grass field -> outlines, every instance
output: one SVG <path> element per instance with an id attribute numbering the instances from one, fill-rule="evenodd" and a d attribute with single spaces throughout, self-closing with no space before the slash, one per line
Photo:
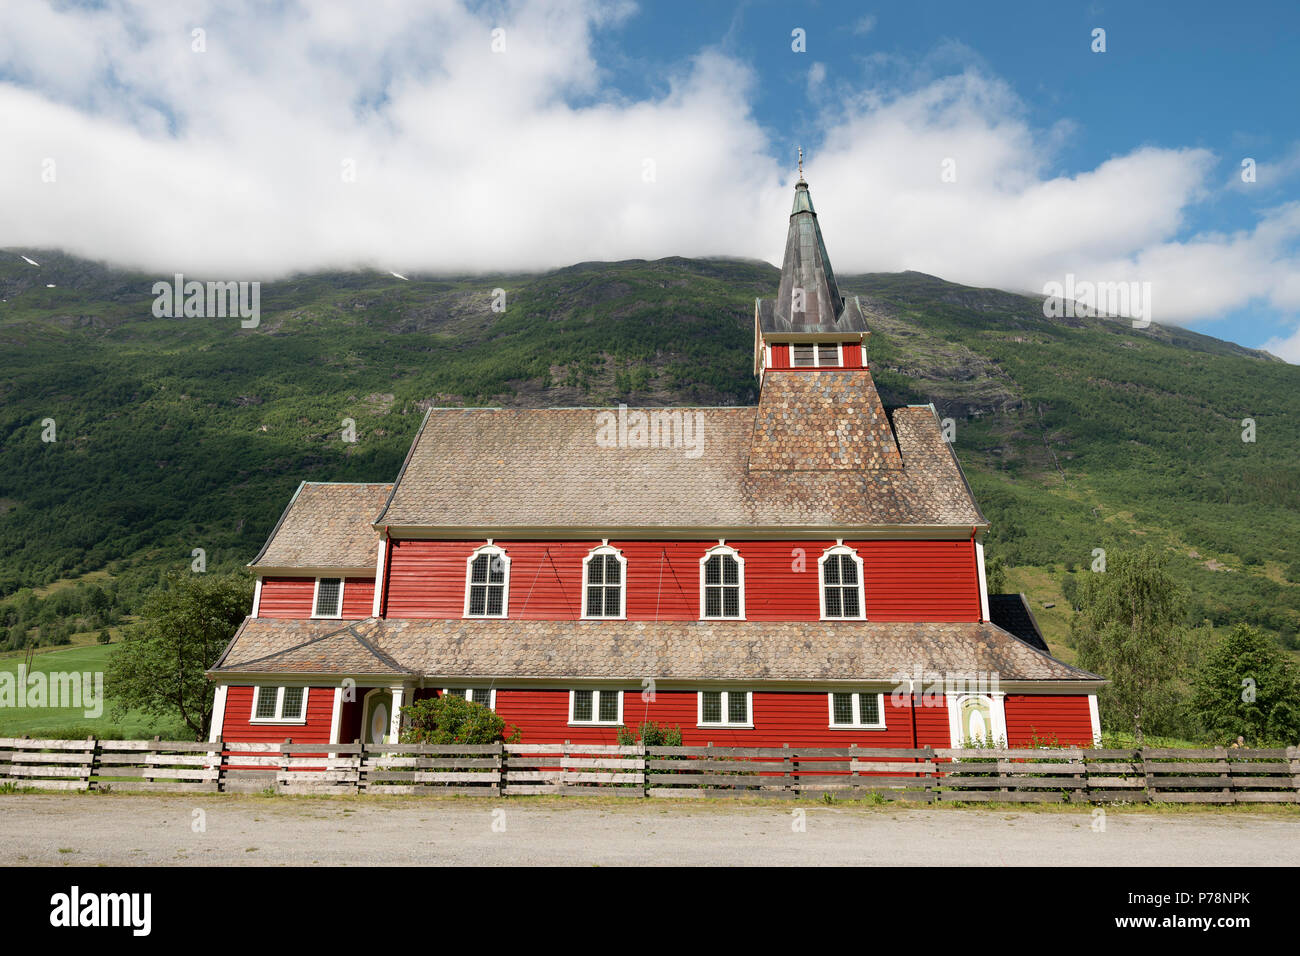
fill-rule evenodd
<path id="1" fill-rule="evenodd" d="M 192 737 L 179 720 L 156 717 L 133 710 L 120 717 L 115 716 L 110 702 L 106 699 L 101 716 L 94 718 L 86 718 L 84 709 L 68 708 L 36 708 L 0 706 L 0 736 L 18 736 L 72 738 L 91 736 L 119 739 L 151 738 L 156 735 L 164 739 L 184 740 Z M 29 672 L 104 672 L 112 645 L 95 644 L 58 649 L 35 655 Z M 8 656 L 0 661 L 0 671 L 16 674 L 23 661 L 22 656 Z"/>

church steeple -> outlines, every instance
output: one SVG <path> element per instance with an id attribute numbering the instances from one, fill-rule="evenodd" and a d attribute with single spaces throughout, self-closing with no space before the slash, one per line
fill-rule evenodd
<path id="1" fill-rule="evenodd" d="M 837 322 L 845 308 L 826 249 L 807 183 L 801 175 L 795 187 L 794 201 L 790 216 L 780 284 L 775 306 L 775 319 L 793 330 L 800 327 L 818 330 L 838 329 Z"/>
<path id="2" fill-rule="evenodd" d="M 802 150 L 799 152 L 799 178 L 796 182 L 779 285 L 775 299 L 759 299 L 756 303 L 755 373 L 761 375 L 765 368 L 838 367 L 866 368 L 862 344 L 869 332 L 858 298 L 842 296 L 826 248 L 803 169 Z M 781 346 L 773 354 L 772 345 Z"/>

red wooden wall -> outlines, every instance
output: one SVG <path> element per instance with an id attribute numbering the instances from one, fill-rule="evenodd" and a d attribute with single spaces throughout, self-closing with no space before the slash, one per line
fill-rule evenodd
<path id="1" fill-rule="evenodd" d="M 308 692 L 305 724 L 287 723 L 251 723 L 253 686 L 228 686 L 223 725 L 221 735 L 223 740 L 235 742 L 252 742 L 281 743 L 286 739 L 291 739 L 296 743 L 329 743 L 333 711 L 334 687 L 310 687 Z"/>
<path id="2" fill-rule="evenodd" d="M 1005 711 L 1009 746 L 1014 747 L 1056 742 L 1061 744 L 1090 746 L 1093 741 L 1089 702 L 1087 695 L 1017 695 L 1008 693 L 1005 698 Z"/>
<path id="3" fill-rule="evenodd" d="M 640 687 L 624 691 L 624 724 L 632 729 L 647 721 L 681 728 L 684 745 L 749 746 L 779 747 L 787 743 L 792 746 L 845 747 L 854 744 L 865 747 L 912 747 L 912 709 L 905 700 L 896 708 L 887 692 L 885 696 L 885 730 L 830 729 L 827 695 L 823 692 L 754 691 L 752 698 L 753 729 L 709 727 L 697 728 L 697 694 L 693 691 L 658 691 L 653 702 L 642 701 Z M 577 743 L 617 743 L 617 727 L 568 726 L 569 691 L 565 690 L 497 690 L 496 711 L 508 724 L 519 728 L 524 743 L 548 743 L 570 741 Z M 946 707 L 916 707 L 917 746 L 948 747 L 950 737 Z"/>
<path id="4" fill-rule="evenodd" d="M 863 350 L 860 344 L 856 342 L 842 344 L 842 368 L 866 368 Z M 792 369 L 792 363 L 790 347 L 789 343 L 776 343 L 771 345 L 771 369 Z"/>
<path id="5" fill-rule="evenodd" d="M 269 618 L 311 618 L 313 609 L 312 604 L 315 584 L 315 578 L 265 577 L 263 581 L 258 616 Z M 373 608 L 374 578 L 361 578 L 347 577 L 344 582 L 342 617 L 346 619 L 359 619 L 371 616 Z"/>
<path id="6" fill-rule="evenodd" d="M 867 618 L 885 621 L 977 621 L 981 615 L 974 547 L 970 541 L 884 541 L 845 542 L 863 558 Z M 819 620 L 820 614 L 817 561 L 833 541 L 732 541 L 727 542 L 744 558 L 746 620 Z M 611 541 L 627 558 L 626 617 L 643 620 L 699 620 L 699 559 L 717 541 Z M 386 613 L 388 617 L 458 618 L 463 616 L 466 560 L 484 541 L 408 540 L 393 542 Z M 582 561 L 598 541 L 497 541 L 510 557 L 509 618 L 565 620 L 581 618 Z M 266 586 L 264 581 L 263 606 L 266 617 Z"/>

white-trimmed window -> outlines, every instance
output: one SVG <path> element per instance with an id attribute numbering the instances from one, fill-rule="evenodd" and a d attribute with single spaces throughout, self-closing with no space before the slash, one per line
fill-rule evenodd
<path id="1" fill-rule="evenodd" d="M 884 704 L 884 694 L 876 692 L 830 692 L 828 695 L 830 728 L 885 729 Z"/>
<path id="2" fill-rule="evenodd" d="M 493 710 L 495 706 L 495 689 L 484 687 L 461 687 L 459 688 L 444 688 L 442 692 L 444 696 L 454 696 L 464 698 L 474 703 L 481 704 Z"/>
<path id="3" fill-rule="evenodd" d="M 840 343 L 793 343 L 791 347 L 791 366 L 797 368 L 828 367 L 840 367 L 842 363 L 842 352 Z"/>
<path id="4" fill-rule="evenodd" d="M 313 617 L 320 618 L 340 618 L 342 614 L 342 603 L 344 582 L 342 578 L 316 578 L 313 599 Z"/>
<path id="5" fill-rule="evenodd" d="M 309 688 L 302 686 L 279 686 L 257 685 L 254 690 L 250 723 L 304 723 L 306 719 L 306 710 Z"/>
<path id="6" fill-rule="evenodd" d="M 819 582 L 821 594 L 821 617 L 826 620 L 861 619 L 865 618 L 862 566 L 861 558 L 852 549 L 842 546 L 837 546 L 826 551 L 819 562 Z"/>
<path id="7" fill-rule="evenodd" d="M 507 616 L 510 559 L 504 550 L 491 544 L 475 550 L 467 560 L 465 605 L 464 617 L 474 617 L 503 618 Z"/>
<path id="8" fill-rule="evenodd" d="M 700 614 L 702 619 L 743 619 L 745 615 L 744 604 L 744 561 L 734 549 L 720 545 L 709 550 L 701 560 L 701 581 Z"/>
<path id="9" fill-rule="evenodd" d="M 583 563 L 583 618 L 623 618 L 625 614 L 625 582 L 626 558 L 613 547 L 604 546 L 591 550 Z"/>
<path id="10" fill-rule="evenodd" d="M 617 726 L 623 723 L 621 691 L 605 689 L 579 689 L 570 691 L 569 724 Z"/>
<path id="11" fill-rule="evenodd" d="M 698 705 L 697 724 L 701 727 L 723 727 L 752 728 L 752 696 L 750 691 L 701 691 L 698 695 Z"/>

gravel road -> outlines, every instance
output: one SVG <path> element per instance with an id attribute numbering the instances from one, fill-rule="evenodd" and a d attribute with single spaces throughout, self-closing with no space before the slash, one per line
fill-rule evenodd
<path id="1" fill-rule="evenodd" d="M 803 831 L 790 806 L 640 801 L 635 803 L 374 798 L 308 799 L 285 797 L 19 794 L 0 796 L 0 862 L 4 865 L 342 865 L 569 864 L 614 865 L 697 864 L 1054 864 L 1251 866 L 1300 864 L 1300 813 L 1223 811 L 1151 812 L 1116 808 L 1106 812 L 1104 830 L 1095 829 L 1092 807 L 1056 811 L 812 806 L 804 808 Z"/>

